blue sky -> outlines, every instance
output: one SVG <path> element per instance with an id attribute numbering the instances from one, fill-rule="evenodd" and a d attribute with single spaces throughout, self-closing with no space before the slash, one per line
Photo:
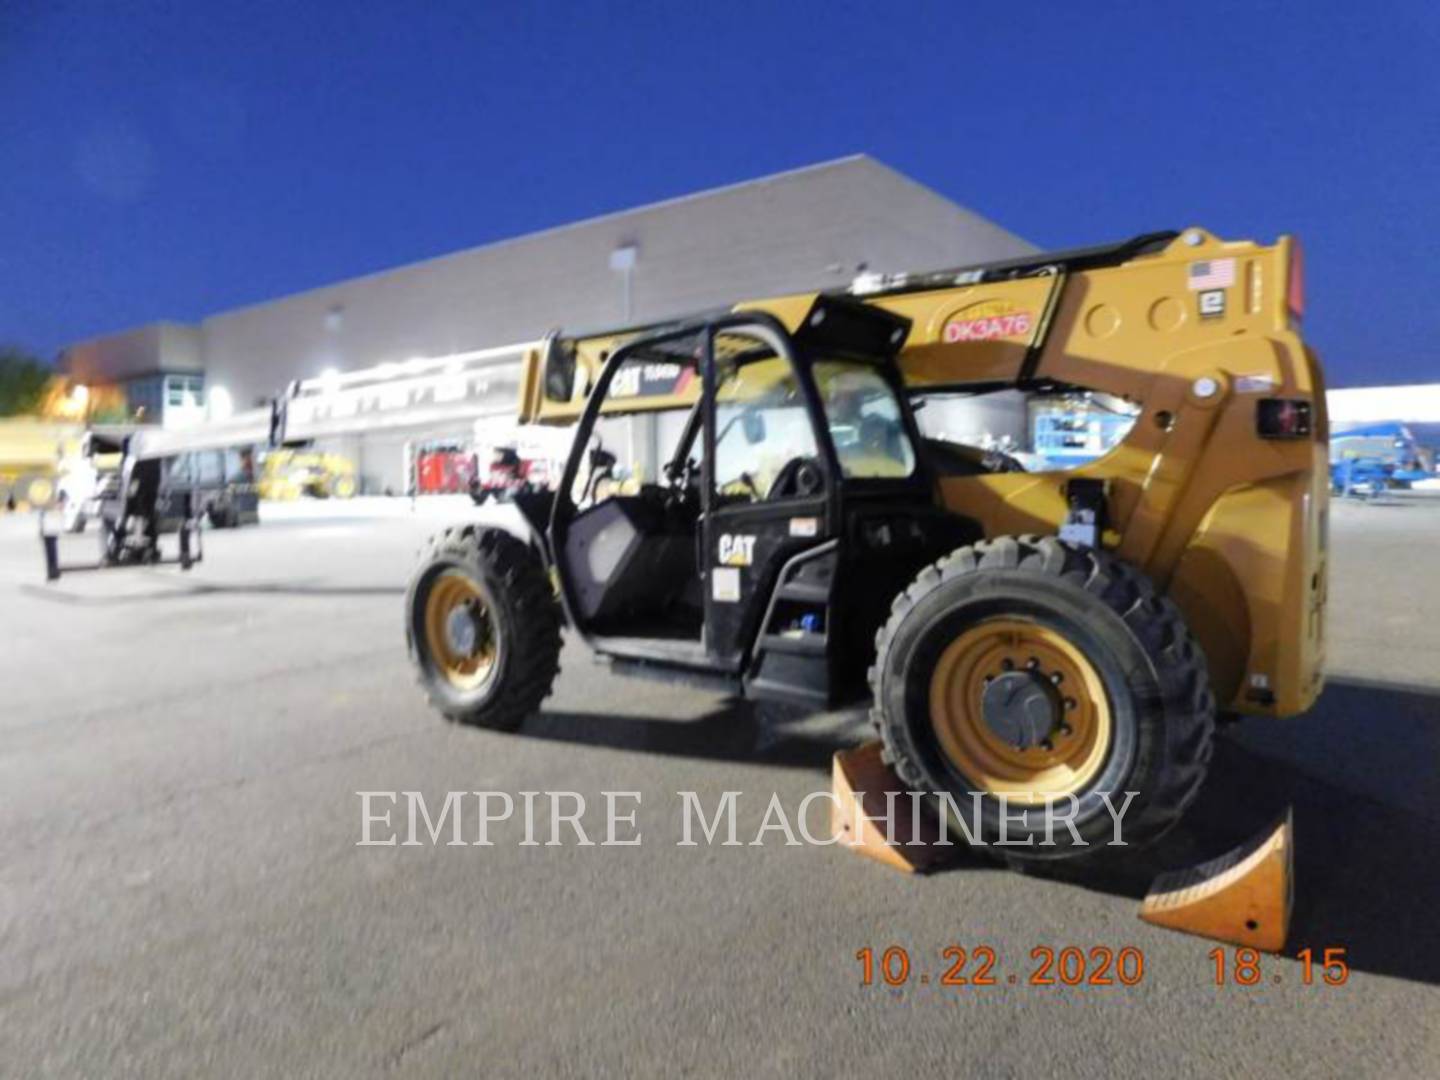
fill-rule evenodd
<path id="1" fill-rule="evenodd" d="M 1200 224 L 1231 237 L 1299 233 L 1306 247 L 1311 337 L 1337 385 L 1440 380 L 1440 312 L 1431 257 L 1440 222 L 1440 5 L 1429 3 L 1286 3 L 615 4 L 115 2 L 0 1 L 0 338 L 49 354 L 67 341 L 160 318 L 187 319 L 448 251 L 855 152 L 869 153 L 1046 248 L 1101 242 L 1156 228 Z"/>

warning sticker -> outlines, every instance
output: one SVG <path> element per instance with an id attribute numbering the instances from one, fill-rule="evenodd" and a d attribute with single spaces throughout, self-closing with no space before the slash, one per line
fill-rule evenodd
<path id="1" fill-rule="evenodd" d="M 816 537 L 819 532 L 819 519 L 815 517 L 799 517 L 789 519 L 789 534 L 793 537 Z"/>
<path id="2" fill-rule="evenodd" d="M 1274 389 L 1276 382 L 1275 378 L 1269 374 L 1252 374 L 1235 377 L 1235 390 L 1240 393 L 1260 393 L 1269 392 Z"/>
<path id="3" fill-rule="evenodd" d="M 1202 319 L 1217 318 L 1224 316 L 1226 308 L 1226 293 L 1224 289 L 1205 290 L 1198 294 L 1198 302 L 1199 314 Z"/>
<path id="4" fill-rule="evenodd" d="M 712 570 L 712 596 L 715 601 L 730 603 L 739 602 L 741 596 L 740 579 L 740 569 L 732 567 L 717 567 Z"/>

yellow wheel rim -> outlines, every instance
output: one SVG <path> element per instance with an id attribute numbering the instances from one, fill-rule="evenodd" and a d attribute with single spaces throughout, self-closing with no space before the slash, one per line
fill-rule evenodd
<path id="1" fill-rule="evenodd" d="M 1079 793 L 1097 776 L 1106 761 L 1112 741 L 1112 716 L 1108 697 L 1096 668 L 1071 641 L 1050 628 L 1020 619 L 998 618 L 981 622 L 962 633 L 942 652 L 931 678 L 929 698 L 931 720 L 939 745 L 956 769 L 980 791 L 1003 796 L 1017 804 L 1040 804 L 1069 793 Z M 1026 732 L 1019 734 L 1002 719 L 992 719 L 1004 711 L 997 699 L 1013 700 L 1017 693 L 1030 703 Z"/>
<path id="2" fill-rule="evenodd" d="M 445 570 L 435 578 L 426 597 L 424 612 L 424 627 L 426 643 L 434 668 L 454 687 L 461 690 L 474 690 L 484 685 L 494 671 L 499 654 L 497 629 L 491 607 L 485 595 L 473 579 L 458 570 Z"/>

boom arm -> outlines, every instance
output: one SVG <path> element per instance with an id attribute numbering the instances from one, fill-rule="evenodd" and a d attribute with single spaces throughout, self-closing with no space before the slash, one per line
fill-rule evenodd
<path id="1" fill-rule="evenodd" d="M 489 416 L 514 415 L 523 371 L 537 367 L 544 341 L 515 344 L 428 359 L 391 364 L 295 382 L 267 408 L 257 408 L 187 429 L 145 429 L 132 436 L 128 455 L 135 460 L 161 459 L 190 451 L 253 445 L 277 446 L 319 438 L 430 426 L 441 423 L 470 421 Z"/>

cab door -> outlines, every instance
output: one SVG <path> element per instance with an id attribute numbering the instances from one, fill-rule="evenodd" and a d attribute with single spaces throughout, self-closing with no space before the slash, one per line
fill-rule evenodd
<path id="1" fill-rule="evenodd" d="M 806 635 L 823 652 L 823 605 L 771 611 L 772 594 L 786 564 L 830 539 L 836 491 L 827 445 L 819 435 L 821 416 L 808 373 L 796 362 L 788 336 L 775 325 L 754 322 L 711 328 L 705 367 L 703 481 L 704 506 L 698 560 L 704 593 L 706 650 L 720 662 L 734 663 L 750 650 L 758 635 L 792 631 L 796 639 Z M 764 626 L 767 618 L 785 625 Z"/>

